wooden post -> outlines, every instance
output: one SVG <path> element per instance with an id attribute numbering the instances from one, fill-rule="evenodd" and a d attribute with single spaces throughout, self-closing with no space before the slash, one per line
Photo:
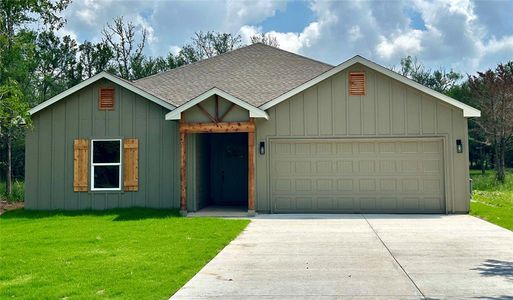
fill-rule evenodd
<path id="1" fill-rule="evenodd" d="M 186 157 L 187 155 L 187 136 L 185 132 L 180 132 L 180 157 L 181 159 L 180 170 L 180 213 L 183 217 L 187 215 L 187 197 L 186 199 L 187 187 Z"/>
<path id="2" fill-rule="evenodd" d="M 249 131 L 248 134 L 248 216 L 254 216 L 255 214 L 255 157 L 255 131 Z M 252 119 L 249 121 L 254 125 L 254 120 Z"/>

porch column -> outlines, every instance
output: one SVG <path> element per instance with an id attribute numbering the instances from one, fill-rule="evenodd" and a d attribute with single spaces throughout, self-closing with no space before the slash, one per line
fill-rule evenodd
<path id="1" fill-rule="evenodd" d="M 187 185 L 186 162 L 186 158 L 187 154 L 186 150 L 187 140 L 187 136 L 185 132 L 180 132 L 180 163 L 181 161 L 180 168 L 180 213 L 183 217 L 187 215 L 187 201 L 186 197 L 187 189 Z"/>
<path id="2" fill-rule="evenodd" d="M 248 131 L 248 216 L 255 216 L 255 136 L 254 138 L 255 133 L 254 120 L 250 118 L 250 123 L 253 124 L 253 129 Z"/>

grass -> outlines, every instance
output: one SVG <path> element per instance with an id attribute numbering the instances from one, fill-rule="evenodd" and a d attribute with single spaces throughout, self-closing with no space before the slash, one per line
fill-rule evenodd
<path id="1" fill-rule="evenodd" d="M 0 218 L 0 298 L 47 299 L 83 299 L 106 298 L 139 299 L 167 299 L 172 295 L 245 228 L 249 221 L 206 218 L 180 218 L 175 211 L 143 209 L 121 209 L 99 212 L 46 212 L 26 211 L 21 209 L 5 213 Z"/>
<path id="2" fill-rule="evenodd" d="M 6 189 L 6 183 L 2 181 L 0 181 L 0 200 L 7 200 L 10 202 L 19 202 L 24 200 L 24 182 L 19 180 L 14 180 L 12 186 L 12 195 L 9 199 L 7 198 Z"/>
<path id="3" fill-rule="evenodd" d="M 506 176 L 506 182 L 503 184 L 498 183 L 495 179 L 495 172 L 488 170 L 484 176 L 477 170 L 471 170 L 471 176 L 473 180 L 473 189 L 474 191 L 471 203 L 470 210 L 471 214 L 513 231 L 513 169 L 508 169 Z"/>

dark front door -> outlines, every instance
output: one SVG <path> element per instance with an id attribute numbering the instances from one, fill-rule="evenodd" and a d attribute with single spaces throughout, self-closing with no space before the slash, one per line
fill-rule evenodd
<path id="1" fill-rule="evenodd" d="M 211 147 L 212 154 L 211 164 L 212 180 L 211 184 L 212 198 L 214 204 L 221 205 L 247 205 L 248 180 L 247 173 L 247 164 L 248 160 L 247 145 L 247 133 L 229 133 L 227 134 L 212 134 Z"/>

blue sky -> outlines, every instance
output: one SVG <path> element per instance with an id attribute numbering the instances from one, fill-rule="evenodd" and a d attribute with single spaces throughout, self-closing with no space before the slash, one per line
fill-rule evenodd
<path id="1" fill-rule="evenodd" d="M 173 1 L 155 0 L 133 1 L 109 0 L 75 0 L 64 13 L 67 22 L 60 35 L 70 34 L 79 41 L 87 40 L 98 41 L 101 37 L 101 28 L 116 16 L 121 16 L 149 32 L 146 55 L 164 55 L 171 51 L 176 52 L 195 32 L 212 30 L 240 34 L 244 42 L 248 43 L 251 36 L 257 33 L 269 33 L 276 37 L 281 48 L 333 64 L 338 64 L 354 55 L 359 54 L 386 66 L 398 65 L 401 57 L 412 55 L 431 68 L 441 67 L 467 73 L 492 67 L 498 63 L 513 60 L 513 0 L 497 1 L 444 0 L 438 1 L 417 0 L 405 1 L 273 1 L 269 0 L 237 1 Z"/>

